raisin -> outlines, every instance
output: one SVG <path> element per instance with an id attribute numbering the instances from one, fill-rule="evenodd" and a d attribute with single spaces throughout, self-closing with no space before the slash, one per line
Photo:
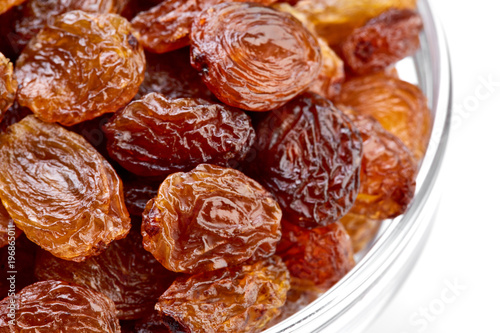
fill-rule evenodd
<path id="1" fill-rule="evenodd" d="M 28 238 L 57 257 L 69 260 L 81 261 L 90 256 L 100 254 L 112 240 L 124 238 L 130 228 L 130 219 L 124 205 L 121 181 L 111 167 L 94 148 L 80 136 L 55 124 L 44 123 L 32 115 L 9 127 L 6 133 L 0 136 L 0 197 L 10 215 L 18 227 L 24 231 Z"/>
<path id="2" fill-rule="evenodd" d="M 306 89 L 318 75 L 321 67 L 321 52 L 317 40 L 301 23 L 290 14 L 250 3 L 226 3 L 211 7 L 200 15 L 193 24 L 191 35 L 191 64 L 200 72 L 205 83 L 218 99 L 227 104 L 251 111 L 267 111 L 281 106 Z"/>
<path id="3" fill-rule="evenodd" d="M 349 106 L 359 113 L 372 116 L 379 121 L 385 129 L 400 139 L 410 150 L 418 162 L 424 156 L 429 139 L 432 125 L 430 111 L 428 107 L 426 98 L 418 87 L 394 77 L 381 74 L 375 74 L 351 79 L 343 84 L 339 96 L 335 99 L 336 103 Z"/>
<path id="4" fill-rule="evenodd" d="M 191 276 L 177 278 L 167 291 L 160 298 L 155 308 L 168 318 L 164 320 L 172 326 L 172 331 L 213 333 L 220 332 L 258 332 L 265 326 L 267 322 L 279 314 L 279 308 L 285 303 L 286 294 L 290 287 L 289 275 L 285 265 L 277 256 L 256 262 L 236 267 L 226 268 L 210 272 L 206 272 Z"/>
<path id="5" fill-rule="evenodd" d="M 404 10 L 392 9 L 369 21 L 362 27 L 356 29 L 340 45 L 340 54 L 346 64 L 353 73 L 360 75 L 367 74 L 383 70 L 388 66 L 416 52 L 419 47 L 419 34 L 423 27 L 423 23 L 419 14 L 411 10 Z"/>
<path id="6" fill-rule="evenodd" d="M 3 118 L 0 122 L 0 134 L 6 131 L 9 126 L 20 121 L 24 118 L 32 113 L 28 108 L 20 106 L 17 101 L 14 101 L 13 105 L 6 111 Z"/>
<path id="7" fill-rule="evenodd" d="M 14 31 L 16 38 L 12 40 L 15 48 L 21 52 L 31 39 L 44 27 L 48 24 L 52 24 L 56 16 L 74 10 L 80 10 L 91 13 L 118 13 L 125 1 L 121 0 L 33 0 L 29 0 L 20 8 L 21 16 L 15 22 Z"/>
<path id="8" fill-rule="evenodd" d="M 353 251 L 351 241 L 347 233 L 342 225 L 338 223 L 331 224 L 326 227 L 316 228 L 311 230 L 305 229 L 282 220 L 282 237 L 277 249 L 277 253 L 284 261 L 290 273 L 292 288 L 300 291 L 304 290 L 306 291 L 323 292 L 327 290 L 336 283 L 354 267 Z"/>
<path id="9" fill-rule="evenodd" d="M 258 183 L 236 170 L 207 164 L 201 164 L 188 173 L 176 173 L 167 177 L 159 189 L 157 197 L 149 202 L 143 215 L 142 235 L 145 249 L 151 252 L 167 269 L 178 272 L 196 273 L 206 270 L 213 270 L 241 263 L 249 259 L 258 259 L 271 256 L 274 252 L 281 235 L 280 225 L 281 210 L 270 194 Z"/>
<path id="10" fill-rule="evenodd" d="M 152 309 L 158 298 L 170 285 L 175 278 L 176 274 L 167 270 L 148 252 L 142 248 L 142 238 L 139 233 L 131 232 L 126 238 L 112 243 L 107 250 L 98 256 L 92 257 L 80 263 L 72 262 L 56 258 L 47 252 L 41 251 L 37 258 L 35 274 L 39 280 L 59 280 L 73 283 L 91 288 L 102 293 L 114 301 L 118 312 L 117 315 L 119 319 L 135 319 L 143 317 Z"/>
<path id="11" fill-rule="evenodd" d="M 309 21 L 311 22 L 317 35 L 326 39 L 331 46 L 339 43 L 347 37 L 354 29 L 362 26 L 369 20 L 392 8 L 403 9 L 416 9 L 416 0 L 317 0 L 312 1 L 308 0 L 301 0 L 295 5 L 295 9 Z"/>
<path id="12" fill-rule="evenodd" d="M 198 72 L 191 66 L 190 62 L 189 47 L 159 55 L 146 53 L 147 67 L 146 66 L 145 78 L 139 89 L 138 95 L 135 98 L 140 98 L 152 92 L 156 92 L 161 94 L 168 98 L 201 98 L 209 100 L 216 100 L 213 95 L 203 82 Z"/>
<path id="13" fill-rule="evenodd" d="M 257 136 L 255 147 L 257 163 L 249 163 L 249 173 L 275 195 L 287 220 L 302 227 L 313 228 L 330 224 L 342 217 L 352 206 L 359 189 L 359 176 L 361 160 L 362 139 L 350 120 L 329 101 L 315 94 L 305 93 L 284 106 L 269 113 L 257 126 Z"/>
<path id="14" fill-rule="evenodd" d="M 19 84 L 18 99 L 20 104 L 28 107 L 41 119 L 48 122 L 58 122 L 67 126 L 97 117 L 105 113 L 114 112 L 127 104 L 135 95 L 144 77 L 145 65 L 145 57 L 141 46 L 135 42 L 130 23 L 120 16 L 112 14 L 92 14 L 81 11 L 71 11 L 55 18 L 53 23 L 46 26 L 33 38 L 23 51 L 16 64 L 15 74 Z"/>
<path id="15" fill-rule="evenodd" d="M 0 52 L 0 122 L 4 115 L 7 110 L 14 102 L 16 95 L 17 87 L 17 83 L 13 75 L 14 72 L 12 63 Z"/>
<path id="16" fill-rule="evenodd" d="M 0 3 L 0 14 L 2 14 L 6 12 L 11 8 L 19 5 L 26 1 L 27 0 L 2 0 Z"/>
<path id="17" fill-rule="evenodd" d="M 14 312 L 16 317 L 13 321 L 8 317 L 9 311 L 10 297 L 3 299 L 0 303 L 0 331 L 21 332 L 99 333 L 120 333 L 120 328 L 114 303 L 103 295 L 88 288 L 72 285 L 59 281 L 44 281 L 35 283 L 26 287 L 16 294 L 15 299 L 17 307 Z M 8 322 L 13 322 L 13 325 Z"/>
<path id="18" fill-rule="evenodd" d="M 319 297 L 320 293 L 311 290 L 305 291 L 301 291 L 291 288 L 288 292 L 286 301 L 283 307 L 280 308 L 280 314 L 269 322 L 268 323 L 265 328 L 269 328 L 290 317 L 308 305 Z"/>
<path id="19" fill-rule="evenodd" d="M 148 179 L 136 177 L 133 177 L 133 179 L 124 179 L 124 189 L 125 203 L 130 215 L 143 217 L 142 215 L 146 207 L 148 201 L 152 199 L 157 196 L 158 189 L 161 183 Z"/>
<path id="20" fill-rule="evenodd" d="M 343 217 L 339 221 L 344 227 L 351 239 L 353 246 L 354 254 L 364 249 L 374 238 L 378 232 L 382 221 L 368 218 L 363 215 L 358 215 L 350 212 Z"/>
<path id="21" fill-rule="evenodd" d="M 16 227 L 12 219 L 6 210 L 1 201 L 0 202 L 0 248 L 5 246 L 12 242 L 16 238 L 23 232 Z"/>
<path id="22" fill-rule="evenodd" d="M 104 128 L 108 139 L 108 153 L 124 168 L 140 176 L 165 176 L 176 171 L 187 171 L 202 163 L 211 163 L 224 166 L 230 166 L 234 162 L 243 160 L 246 154 L 250 149 L 255 137 L 255 132 L 251 125 L 251 120 L 243 111 L 199 99 L 186 98 L 178 99 L 168 99 L 157 93 L 150 93 L 139 100 L 131 103 L 123 109 L 117 112 Z"/>

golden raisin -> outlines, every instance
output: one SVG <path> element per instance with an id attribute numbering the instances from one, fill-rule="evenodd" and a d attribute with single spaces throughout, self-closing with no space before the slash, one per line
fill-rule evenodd
<path id="1" fill-rule="evenodd" d="M 350 237 L 353 245 L 354 254 L 364 249 L 374 238 L 379 230 L 382 221 L 378 220 L 370 219 L 363 215 L 359 215 L 349 212 L 345 216 L 341 218 L 339 222 L 343 225 Z"/>

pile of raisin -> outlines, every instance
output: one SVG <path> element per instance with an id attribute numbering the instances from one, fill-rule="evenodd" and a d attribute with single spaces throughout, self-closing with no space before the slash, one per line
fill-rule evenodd
<path id="1" fill-rule="evenodd" d="M 299 0 L 277 3 L 273 0 L 44 0 L 8 0 L 0 3 L 0 300 L 0 331 L 184 333 L 260 332 L 298 312 L 341 280 L 355 265 L 355 254 L 369 246 L 383 221 L 404 214 L 414 197 L 416 176 L 429 139 L 432 121 L 425 97 L 417 87 L 400 79 L 393 65 L 418 50 L 422 19 L 415 10 L 416 0 Z M 11 283 L 11 272 L 15 272 L 16 283 Z"/>

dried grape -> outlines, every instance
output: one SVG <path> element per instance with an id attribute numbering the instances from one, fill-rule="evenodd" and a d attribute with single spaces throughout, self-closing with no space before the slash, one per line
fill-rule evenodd
<path id="1" fill-rule="evenodd" d="M 281 235 L 280 224 L 281 210 L 270 194 L 258 183 L 236 170 L 207 164 L 201 164 L 190 172 L 172 174 L 166 178 L 159 189 L 157 197 L 149 202 L 143 215 L 142 235 L 145 249 L 151 252 L 167 269 L 178 272 L 195 273 L 217 269 L 241 263 L 249 259 L 258 259 L 271 256 L 274 252 Z"/>
<path id="2" fill-rule="evenodd" d="M 148 252 L 142 248 L 142 238 L 139 233 L 131 232 L 126 238 L 112 243 L 102 254 L 88 259 L 81 263 L 71 262 L 57 258 L 42 250 L 37 258 L 35 273 L 39 280 L 59 280 L 73 283 L 91 288 L 102 293 L 108 297 L 116 304 L 118 319 L 137 319 L 145 315 L 152 309 L 158 298 L 170 285 L 175 278 L 176 274 L 167 270 Z"/>
<path id="3" fill-rule="evenodd" d="M 2 14 L 6 12 L 11 8 L 19 5 L 26 1 L 27 0 L 2 0 L 0 3 L 0 14 Z"/>
<path id="4" fill-rule="evenodd" d="M 15 74 L 20 86 L 18 93 L 19 104 L 30 108 L 38 117 L 47 122 L 58 122 L 67 126 L 97 117 L 105 113 L 114 112 L 124 106 L 135 96 L 144 77 L 145 65 L 144 53 L 132 31 L 130 23 L 120 16 L 113 14 L 92 14 L 81 11 L 72 11 L 56 17 L 53 23 L 46 26 L 33 38 L 23 51 L 16 64 Z"/>
<path id="5" fill-rule="evenodd" d="M 18 227 L 24 231 L 28 238 L 57 257 L 69 260 L 82 261 L 87 257 L 101 253 L 113 239 L 124 238 L 130 228 L 130 219 L 124 205 L 121 181 L 108 163 L 80 136 L 67 130 L 56 124 L 44 123 L 33 116 L 29 116 L 9 127 L 6 133 L 0 136 L 0 140 L 3 144 L 0 149 L 0 197 L 10 215 Z"/>
<path id="6" fill-rule="evenodd" d="M 298 291 L 324 292 L 336 283 L 354 267 L 353 251 L 351 241 L 347 233 L 342 225 L 338 223 L 333 223 L 326 227 L 312 229 L 312 230 L 305 229 L 282 220 L 282 238 L 278 246 L 277 253 L 284 261 L 290 273 L 292 288 Z"/>
<path id="7" fill-rule="evenodd" d="M 286 301 L 284 305 L 280 309 L 280 314 L 274 318 L 266 325 L 265 329 L 269 328 L 275 325 L 293 315 L 312 302 L 317 299 L 320 295 L 320 293 L 311 290 L 305 291 L 301 291 L 297 290 L 292 287 L 288 292 Z"/>
<path id="8" fill-rule="evenodd" d="M 16 301 L 15 320 L 10 325 L 9 310 L 10 298 L 3 299 L 0 303 L 0 332 L 23 332 L 100 333 L 120 333 L 120 328 L 114 303 L 103 295 L 88 288 L 72 285 L 59 281 L 45 281 L 35 283 L 26 287 L 16 294 Z"/>
<path id="9" fill-rule="evenodd" d="M 331 100 L 338 95 L 341 87 L 341 83 L 345 81 L 344 63 L 328 45 L 324 39 L 318 39 L 321 50 L 323 62 L 319 75 L 309 88 L 308 90 L 318 94 L 323 97 Z"/>
<path id="10" fill-rule="evenodd" d="M 290 14 L 249 3 L 226 3 L 211 7 L 200 15 L 193 24 L 191 34 L 191 63 L 202 75 L 203 80 L 218 99 L 229 105 L 252 111 L 267 111 L 281 106 L 306 89 L 318 75 L 321 67 L 321 53 L 317 40 L 301 23 Z"/>
<path id="11" fill-rule="evenodd" d="M 136 101 L 116 113 L 104 128 L 108 139 L 108 151 L 111 157 L 128 170 L 140 176 L 164 176 L 179 171 L 188 171 L 201 163 L 210 163 L 223 166 L 230 166 L 232 161 L 239 161 L 243 159 L 253 143 L 255 135 L 250 119 L 243 111 L 199 99 L 188 98 L 168 99 L 157 93 L 151 93 Z"/>
<path id="12" fill-rule="evenodd" d="M 15 99 L 16 95 L 17 87 L 17 83 L 13 75 L 13 66 L 11 62 L 0 52 L 0 122 L 4 115 L 7 110 L 13 103 Z"/>
<path id="13" fill-rule="evenodd" d="M 285 218 L 290 222 L 303 227 L 311 228 L 325 226 L 338 220 L 351 208 L 359 189 L 359 175 L 361 160 L 362 139 L 350 120 L 329 101 L 315 94 L 305 93 L 284 106 L 269 113 L 257 126 L 257 137 L 255 145 L 257 163 L 250 164 L 250 173 L 277 197 Z"/>
<path id="14" fill-rule="evenodd" d="M 352 107 L 356 112 L 374 117 L 388 131 L 397 137 L 410 149 L 417 161 L 423 159 L 430 136 L 432 121 L 426 98 L 418 87 L 394 77 L 380 74 L 352 78 L 343 84 L 339 96 L 335 99 L 336 103 Z"/>
<path id="15" fill-rule="evenodd" d="M 339 221 L 344 227 L 346 231 L 349 235 L 351 239 L 353 246 L 354 254 L 364 249 L 370 241 L 372 241 L 379 229 L 382 222 L 381 220 L 376 220 L 368 218 L 363 215 L 358 215 L 350 212 L 343 217 Z"/>
<path id="16" fill-rule="evenodd" d="M 252 264 L 247 264 L 236 267 L 226 268 L 210 272 L 206 272 L 191 276 L 177 278 L 172 285 L 160 298 L 155 308 L 166 316 L 165 321 L 172 327 L 174 332 L 209 333 L 224 332 L 247 333 L 260 331 L 266 324 L 270 320 L 279 314 L 279 308 L 285 303 L 286 294 L 290 287 L 289 275 L 285 265 L 278 257 L 272 257 Z"/>
<path id="17" fill-rule="evenodd" d="M 423 26 L 422 20 L 419 14 L 411 10 L 402 10 L 392 9 L 369 21 L 363 26 L 353 31 L 340 45 L 340 54 L 346 64 L 352 72 L 359 75 L 367 74 L 383 70 L 388 66 L 397 62 L 405 57 L 413 54 L 419 47 L 419 33 Z"/>

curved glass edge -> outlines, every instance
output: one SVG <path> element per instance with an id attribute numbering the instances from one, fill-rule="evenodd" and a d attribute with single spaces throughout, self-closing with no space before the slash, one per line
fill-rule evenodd
<path id="1" fill-rule="evenodd" d="M 391 223 L 351 272 L 318 299 L 291 317 L 266 330 L 265 333 L 318 332 L 328 327 L 328 332 L 359 332 L 367 326 L 388 303 L 413 267 L 424 246 L 431 227 L 436 206 L 439 199 L 439 190 L 433 190 L 443 159 L 450 127 L 452 86 L 450 63 L 447 44 L 443 30 L 434 17 L 432 7 L 427 0 L 419 2 L 418 9 L 424 21 L 421 50 L 415 55 L 414 59 L 418 67 L 419 85 L 427 97 L 434 116 L 434 122 L 428 149 L 421 166 L 417 180 L 417 189 L 413 203 L 404 215 Z"/>

